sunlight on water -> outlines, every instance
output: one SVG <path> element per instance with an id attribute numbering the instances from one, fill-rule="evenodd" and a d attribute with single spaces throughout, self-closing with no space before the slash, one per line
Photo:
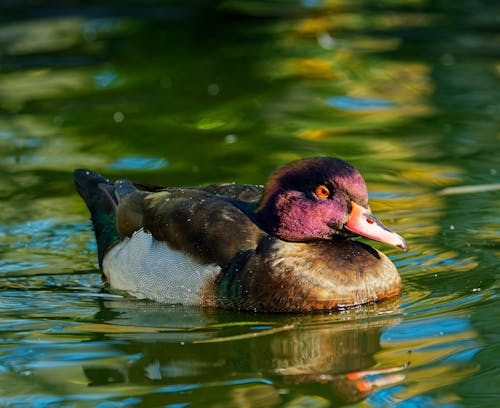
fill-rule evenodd
<path id="1" fill-rule="evenodd" d="M 89 7 L 85 3 L 42 5 L 23 1 L 0 5 L 0 228 L 0 405 L 18 407 L 138 407 L 338 407 L 430 407 L 495 406 L 500 395 L 492 387 L 498 364 L 498 166 L 499 70 L 496 5 L 461 1 L 444 5 L 417 1 L 347 2 L 343 1 L 257 2 L 226 0 L 218 3 L 165 1 Z M 134 299 L 109 289 L 99 276 L 94 238 L 86 209 L 75 192 L 71 174 L 73 168 L 93 168 L 111 179 L 126 178 L 162 185 L 190 185 L 232 181 L 263 184 L 270 172 L 287 161 L 315 155 L 339 156 L 355 164 L 368 182 L 371 208 L 381 221 L 405 237 L 410 247 L 406 253 L 372 242 L 395 262 L 405 285 L 401 296 L 387 302 L 316 315 L 256 314 L 168 305 Z"/>

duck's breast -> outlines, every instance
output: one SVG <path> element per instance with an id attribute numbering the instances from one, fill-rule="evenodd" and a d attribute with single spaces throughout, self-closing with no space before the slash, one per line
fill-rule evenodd
<path id="1" fill-rule="evenodd" d="M 220 271 L 220 267 L 214 264 L 200 264 L 181 251 L 172 249 L 166 242 L 155 240 L 151 234 L 141 229 L 133 234 L 130 238 L 126 238 L 111 249 L 106 255 L 103 262 L 103 272 L 112 288 L 126 291 L 137 298 L 150 299 L 166 303 L 177 303 L 189 305 L 212 304 L 212 282 Z"/>

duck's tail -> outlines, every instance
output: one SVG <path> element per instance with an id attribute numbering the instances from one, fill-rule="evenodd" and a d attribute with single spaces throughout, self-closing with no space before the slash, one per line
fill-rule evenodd
<path id="1" fill-rule="evenodd" d="M 74 178 L 77 190 L 83 199 L 90 211 L 97 244 L 99 265 L 102 271 L 102 262 L 105 254 L 108 249 L 120 240 L 120 236 L 117 230 L 116 223 L 116 211 L 117 203 L 114 191 L 115 189 L 114 184 L 107 179 L 96 173 L 85 169 L 78 169 L 74 171 Z"/>

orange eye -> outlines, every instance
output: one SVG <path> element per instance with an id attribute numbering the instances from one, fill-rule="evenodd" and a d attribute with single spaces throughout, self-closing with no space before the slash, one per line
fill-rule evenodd
<path id="1" fill-rule="evenodd" d="M 329 197 L 330 196 L 330 192 L 328 188 L 326 187 L 327 186 L 321 185 L 317 187 L 316 186 L 315 192 L 316 196 L 321 199 L 325 199 Z"/>

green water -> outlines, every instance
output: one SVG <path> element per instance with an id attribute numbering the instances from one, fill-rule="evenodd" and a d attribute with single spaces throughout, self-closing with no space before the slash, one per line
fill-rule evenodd
<path id="1" fill-rule="evenodd" d="M 498 257 L 499 253 L 500 55 L 499 4 L 483 1 L 356 0 L 250 1 L 19 1 L 0 2 L 0 405 L 8 407 L 368 407 L 497 406 L 499 398 Z M 190 185 L 224 181 L 263 183 L 270 171 L 290 160 L 319 154 L 338 156 L 355 164 L 367 180 L 372 208 L 381 220 L 406 238 L 411 249 L 405 253 L 374 243 L 392 258 L 403 277 L 404 295 L 392 302 L 323 315 L 261 315 L 164 305 L 131 299 L 110 291 L 102 282 L 97 269 L 96 249 L 86 210 L 72 185 L 71 170 L 86 166 L 109 176 L 169 185 Z M 352 372 L 379 370 L 361 382 Z"/>

